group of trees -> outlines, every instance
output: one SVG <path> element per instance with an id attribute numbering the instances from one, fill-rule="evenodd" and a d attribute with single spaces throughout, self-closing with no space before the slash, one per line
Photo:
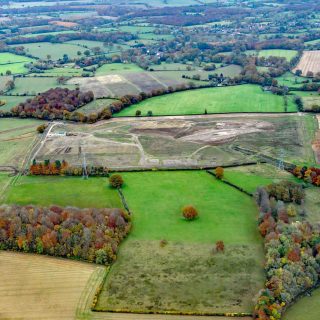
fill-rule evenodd
<path id="1" fill-rule="evenodd" d="M 311 167 L 309 168 L 305 166 L 301 167 L 300 166 L 296 166 L 292 171 L 292 174 L 299 178 L 299 179 L 303 179 L 303 180 L 316 186 L 320 186 L 320 170 L 319 168 Z"/>
<path id="2" fill-rule="evenodd" d="M 269 195 L 277 200 L 280 200 L 286 203 L 293 202 L 297 204 L 301 204 L 305 196 L 305 193 L 303 187 L 299 184 L 293 182 L 287 181 L 277 183 L 273 183 L 267 186 L 266 189 Z"/>
<path id="3" fill-rule="evenodd" d="M 57 116 L 63 117 L 64 112 L 72 112 L 90 102 L 95 98 L 92 91 L 82 93 L 79 89 L 74 90 L 70 90 L 67 88 L 55 88 L 38 95 L 32 99 L 30 98 L 26 100 L 26 102 L 21 103 L 17 106 L 13 107 L 11 111 L 14 116 L 18 116 L 22 118 L 29 117 L 33 117 L 47 120 L 57 118 Z"/>
<path id="4" fill-rule="evenodd" d="M 106 208 L 100 209 L 93 208 L 89 209 L 82 209 L 71 207 L 65 207 L 53 206 L 45 208 L 33 206 L 12 206 L 2 205 L 0 208 L 0 249 L 22 251 L 71 258 L 108 265 L 112 263 L 116 258 L 117 249 L 121 241 L 128 233 L 131 226 L 129 216 L 122 209 L 110 209 Z"/>
<path id="5" fill-rule="evenodd" d="M 278 201 L 268 193 L 267 189 L 260 187 L 257 191 L 257 203 L 260 209 L 259 221 L 259 229 L 265 240 L 266 258 L 265 268 L 267 279 L 265 288 L 259 292 L 254 312 L 254 318 L 261 320 L 271 320 L 280 319 L 286 308 L 292 304 L 297 297 L 305 292 L 315 287 L 319 281 L 320 269 L 320 230 L 319 226 L 313 226 L 309 223 L 305 221 L 301 222 L 291 222 L 289 218 L 290 207 L 287 209 L 282 201 Z"/>
<path id="6" fill-rule="evenodd" d="M 81 167 L 70 166 L 65 160 L 59 161 L 61 160 L 49 161 L 51 160 L 46 160 L 42 162 L 38 162 L 35 159 L 29 169 L 29 173 L 32 175 L 52 175 L 75 176 L 83 176 L 83 168 Z M 105 177 L 109 177 L 109 168 L 102 166 L 87 166 L 86 169 L 87 176 Z"/>

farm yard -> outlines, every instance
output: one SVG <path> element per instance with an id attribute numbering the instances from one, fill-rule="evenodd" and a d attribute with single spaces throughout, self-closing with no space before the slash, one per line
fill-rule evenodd
<path id="1" fill-rule="evenodd" d="M 146 116 L 148 111 L 152 111 L 153 115 L 169 115 L 196 114 L 213 113 L 246 112 L 285 112 L 285 103 L 283 97 L 273 95 L 268 92 L 264 92 L 259 86 L 251 85 L 241 85 L 228 87 L 201 89 L 171 94 L 153 98 L 146 100 L 141 103 L 125 109 L 114 116 L 134 116 L 136 111 L 139 110 Z M 287 111 L 296 111 L 296 106 L 289 97 L 288 102 Z"/>
<path id="2" fill-rule="evenodd" d="M 255 224 L 256 209 L 250 198 L 216 180 L 205 172 L 186 172 L 124 173 L 125 185 L 123 191 L 134 216 L 134 227 L 132 233 L 122 247 L 117 261 L 112 267 L 98 301 L 96 310 L 134 310 L 138 312 L 163 311 L 167 310 L 179 312 L 209 313 L 220 312 L 250 312 L 253 295 L 263 284 L 261 245 Z M 200 218 L 192 222 L 186 222 L 181 217 L 181 207 L 190 203 L 198 207 Z M 226 252 L 222 254 L 212 254 L 212 245 L 221 238 L 226 244 Z M 169 242 L 162 247 L 161 240 Z M 144 193 L 137 192 L 142 188 Z M 132 277 L 127 277 L 128 272 Z"/>
<path id="3" fill-rule="evenodd" d="M 304 76 L 315 75 L 319 72 L 320 72 L 320 50 L 316 50 L 314 51 L 305 51 L 304 50 L 303 55 L 298 64 L 293 71 L 300 70 L 302 71 L 302 75 Z"/>

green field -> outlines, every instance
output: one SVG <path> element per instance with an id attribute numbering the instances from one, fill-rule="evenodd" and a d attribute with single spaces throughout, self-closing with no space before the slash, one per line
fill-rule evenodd
<path id="1" fill-rule="evenodd" d="M 303 102 L 303 106 L 305 110 L 311 110 L 314 105 L 319 106 L 320 106 L 320 95 L 318 92 L 302 91 L 292 91 L 292 93 L 301 97 Z"/>
<path id="2" fill-rule="evenodd" d="M 42 206 L 47 206 L 53 204 L 63 206 L 74 206 L 84 208 L 88 207 L 111 208 L 117 208 L 122 207 L 120 199 L 116 190 L 110 188 L 106 178 L 91 178 L 87 180 L 84 180 L 80 177 L 50 177 L 22 176 L 16 185 L 9 189 L 6 197 L 5 202 L 11 204 L 18 204 L 23 205 L 32 204 Z"/>
<path id="3" fill-rule="evenodd" d="M 17 78 L 15 81 L 15 87 L 14 89 L 10 91 L 10 93 L 15 94 L 19 94 L 36 95 L 40 93 L 44 92 L 52 88 L 61 87 L 65 87 L 70 89 L 74 89 L 76 87 L 73 85 L 64 85 L 60 84 L 57 82 L 57 78 L 51 77 L 45 77 L 47 78 L 39 77 L 25 77 L 23 78 Z"/>
<path id="4" fill-rule="evenodd" d="M 264 57 L 266 58 L 272 56 L 281 57 L 286 58 L 287 61 L 289 61 L 293 58 L 298 54 L 298 51 L 294 50 L 276 49 L 267 49 L 265 50 L 256 51 L 254 50 L 250 50 L 246 51 L 246 54 L 251 55 L 257 55 L 260 57 Z"/>
<path id="5" fill-rule="evenodd" d="M 306 78 L 296 76 L 292 73 L 290 72 L 288 72 L 283 75 L 279 77 L 276 78 L 276 81 L 277 79 L 279 85 L 294 88 L 298 88 L 302 86 L 307 80 Z"/>
<path id="6" fill-rule="evenodd" d="M 134 64 L 112 63 L 114 64 L 105 64 L 99 68 L 97 69 L 96 74 L 97 76 L 102 75 L 113 73 L 124 72 L 130 71 L 131 72 L 139 72 L 144 70 L 140 68 L 140 67 Z"/>
<path id="7" fill-rule="evenodd" d="M 68 54 L 69 58 L 74 58 L 78 57 L 77 52 L 80 51 L 83 55 L 83 52 L 88 49 L 82 47 L 71 44 L 65 43 L 58 43 L 40 42 L 38 43 L 28 43 L 23 45 L 28 53 L 35 57 L 37 57 L 41 59 L 47 59 L 47 56 L 50 55 L 52 60 L 55 60 L 62 59 L 64 54 Z"/>
<path id="8" fill-rule="evenodd" d="M 203 171 L 181 172 L 123 173 L 125 184 L 123 191 L 133 215 L 133 230 L 121 248 L 117 262 L 113 265 L 98 301 L 97 310 L 165 311 L 222 312 L 252 312 L 252 298 L 263 284 L 263 275 L 262 268 L 263 252 L 256 226 L 256 208 L 251 198 L 222 183 Z M 181 215 L 181 207 L 189 204 L 195 205 L 199 212 L 199 218 L 190 222 L 184 220 Z M 227 247 L 225 254 L 211 253 L 216 240 L 223 240 Z M 160 240 L 165 240 L 169 243 L 164 248 L 160 246 Z"/>
<path id="9" fill-rule="evenodd" d="M 307 296 L 302 298 L 292 306 L 291 306 L 285 314 L 283 318 L 283 320 L 317 320 L 319 319 L 320 310 L 319 306 L 320 294 L 320 289 L 318 289 L 313 292 L 311 296 Z"/>
<path id="10" fill-rule="evenodd" d="M 2 106 L 0 106 L 0 110 L 5 111 L 10 111 L 12 107 L 17 106 L 20 102 L 24 102 L 25 101 L 27 97 L 13 96 L 0 96 L 0 100 L 6 102 L 6 104 Z"/>
<path id="11" fill-rule="evenodd" d="M 10 53 L 0 53 L 0 76 L 1 74 L 5 75 L 7 71 L 11 71 L 12 74 L 19 74 L 25 73 L 29 70 L 23 66 L 27 63 L 34 61 L 35 60 L 24 56 L 17 55 Z"/>
<path id="12" fill-rule="evenodd" d="M 275 167 L 271 165 L 267 164 L 260 164 L 258 165 L 246 166 L 231 168 L 226 168 L 224 174 L 224 179 L 242 188 L 247 192 L 254 193 L 259 186 L 264 186 L 272 183 L 277 182 L 284 180 L 296 180 L 289 172 L 279 170 Z"/>
<path id="13" fill-rule="evenodd" d="M 208 113 L 250 112 L 284 112 L 285 109 L 283 97 L 264 92 L 259 86 L 253 85 L 242 85 L 240 86 L 224 87 L 193 90 L 166 95 L 149 99 L 138 104 L 123 110 L 117 116 L 130 116 L 135 115 L 136 110 L 141 110 L 142 114 L 146 115 L 149 110 L 155 115 L 169 115 L 192 114 L 203 114 L 206 109 Z M 296 107 L 290 97 L 288 100 L 288 111 L 296 111 Z"/>
<path id="14" fill-rule="evenodd" d="M 88 114 L 101 111 L 102 110 L 111 104 L 113 102 L 117 100 L 111 99 L 97 99 L 84 106 L 77 110 L 77 111 L 81 112 L 85 114 Z"/>
<path id="15" fill-rule="evenodd" d="M 36 127 L 42 123 L 42 121 L 32 119 L 19 119 L 8 118 L 4 119 L 0 119 L 0 166 L 10 165 L 20 168 L 27 153 L 29 152 L 33 142 L 34 142 L 36 135 Z"/>
<path id="16" fill-rule="evenodd" d="M 62 67 L 58 68 L 56 67 L 52 69 L 44 70 L 44 72 L 35 74 L 31 74 L 31 76 L 44 77 L 48 76 L 51 77 L 59 77 L 63 76 L 66 77 L 70 77 L 81 76 L 83 72 L 83 69 L 81 68 L 73 68 L 72 65 L 67 64 Z"/>

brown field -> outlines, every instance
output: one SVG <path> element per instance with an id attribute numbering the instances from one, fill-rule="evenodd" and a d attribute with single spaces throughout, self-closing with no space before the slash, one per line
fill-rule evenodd
<path id="1" fill-rule="evenodd" d="M 306 76 L 309 71 L 313 72 L 315 74 L 319 72 L 320 72 L 320 50 L 315 50 L 317 51 L 304 51 L 303 55 L 300 60 L 298 64 L 293 70 L 294 72 L 297 70 L 301 70 L 303 76 Z"/>
<path id="2" fill-rule="evenodd" d="M 96 265 L 67 260 L 35 255 L 0 251 L 0 272 L 2 275 L 0 285 L 0 319 L 20 319 L 31 320 L 42 319 L 51 320 L 63 319 L 68 320 L 76 318 L 76 312 L 81 314 L 82 303 L 86 303 L 86 295 L 95 290 L 102 278 L 95 276 L 102 273 L 104 268 Z"/>
<path id="3" fill-rule="evenodd" d="M 207 116 L 131 118 L 114 119 L 110 121 L 100 122 L 94 125 L 72 124 L 63 124 L 55 126 L 40 149 L 36 153 L 36 159 L 42 161 L 46 159 L 64 159 L 74 165 L 81 165 L 82 158 L 78 154 L 80 144 L 85 153 L 88 165 L 103 165 L 112 169 L 157 168 L 209 167 L 214 166 L 246 163 L 254 159 L 233 149 L 237 145 L 277 157 L 283 148 L 289 160 L 315 160 L 311 144 L 314 137 L 313 132 L 311 137 L 306 128 L 308 117 L 277 115 L 251 115 L 239 116 L 207 115 Z M 66 135 L 55 135 L 54 132 L 65 131 Z"/>
<path id="4" fill-rule="evenodd" d="M 317 116 L 318 123 L 319 125 L 319 129 L 316 134 L 315 137 L 314 141 L 312 145 L 313 149 L 314 150 L 317 163 L 320 163 L 320 117 L 318 114 Z"/>
<path id="5" fill-rule="evenodd" d="M 77 84 L 82 91 L 93 91 L 96 98 L 108 97 L 109 98 L 117 98 L 127 94 L 137 94 L 141 92 L 151 93 L 152 90 L 165 89 L 169 86 L 173 86 L 174 87 L 180 84 L 189 82 L 181 78 L 182 79 L 174 79 L 161 73 L 158 74 L 149 72 L 131 72 L 129 73 L 117 73 L 93 77 L 91 78 L 74 78 L 68 81 L 68 84 Z"/>
<path id="6" fill-rule="evenodd" d="M 79 25 L 78 24 L 78 23 L 73 22 L 61 21 L 52 21 L 51 24 L 68 28 L 72 28 Z"/>

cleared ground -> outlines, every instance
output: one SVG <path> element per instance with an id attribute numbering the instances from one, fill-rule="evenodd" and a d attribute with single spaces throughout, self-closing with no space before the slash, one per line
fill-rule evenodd
<path id="1" fill-rule="evenodd" d="M 38 255 L 26 254 L 0 251 L 0 272 L 2 275 L 0 285 L 0 318 L 8 320 L 24 319 L 25 320 L 55 320 L 59 319 L 66 320 L 76 319 L 76 310 L 82 306 L 78 304 L 84 291 L 90 293 L 91 287 L 96 288 L 95 278 L 90 277 L 95 273 L 99 273 L 104 268 L 97 265 L 47 257 Z M 102 278 L 98 277 L 98 281 Z"/>
<path id="2" fill-rule="evenodd" d="M 75 166 L 81 164 L 78 153 L 80 143 L 86 155 L 87 163 L 97 165 L 103 165 L 113 169 L 137 168 L 141 167 L 152 168 L 173 168 L 198 167 L 245 163 L 254 159 L 232 149 L 237 145 L 273 156 L 278 157 L 282 154 L 285 159 L 314 163 L 314 154 L 312 148 L 315 131 L 315 119 L 311 116 L 283 115 L 256 115 L 220 116 L 214 115 L 186 117 L 132 118 L 128 119 L 120 118 L 98 123 L 94 125 L 72 124 L 54 127 L 53 133 L 62 131 L 68 134 L 63 136 L 50 136 L 39 150 L 36 157 L 38 160 L 53 159 L 64 159 Z"/>
<path id="3" fill-rule="evenodd" d="M 320 72 L 320 50 L 317 50 L 313 51 L 304 51 L 304 52 L 298 64 L 294 70 L 293 71 L 297 70 L 301 70 L 303 76 L 306 76 L 309 71 L 314 73 L 314 75 L 319 72 Z"/>
<path id="4" fill-rule="evenodd" d="M 263 284 L 264 278 L 262 268 L 263 253 L 256 227 L 256 208 L 251 198 L 218 181 L 203 171 L 192 172 L 167 172 L 127 173 L 123 174 L 125 185 L 123 191 L 133 214 L 133 231 L 121 248 L 117 262 L 112 267 L 97 305 L 98 310 L 164 311 L 225 312 L 252 312 L 252 298 Z M 199 211 L 199 218 L 191 223 L 181 218 L 181 208 L 187 204 L 193 204 Z M 212 253 L 216 240 L 223 240 L 226 245 L 226 252 L 221 254 Z M 168 245 L 161 248 L 159 240 L 168 240 Z"/>
<path id="5" fill-rule="evenodd" d="M 193 90 L 156 97 L 146 100 L 138 104 L 125 109 L 114 116 L 130 116 L 135 115 L 136 110 L 140 110 L 144 116 L 148 111 L 152 111 L 154 115 L 168 115 L 191 114 L 203 114 L 206 109 L 208 113 L 250 112 L 285 112 L 284 98 L 264 91 L 259 86 L 253 85 L 243 85 L 237 86 L 203 89 Z M 288 111 L 296 111 L 296 107 L 291 98 L 289 96 L 288 101 Z"/>

